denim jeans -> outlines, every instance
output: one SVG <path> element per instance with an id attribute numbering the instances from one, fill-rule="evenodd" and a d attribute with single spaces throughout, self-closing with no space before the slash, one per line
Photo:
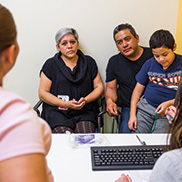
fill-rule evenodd
<path id="1" fill-rule="evenodd" d="M 126 108 L 122 108 L 121 117 L 120 116 L 121 122 L 119 130 L 119 133 L 129 133 L 133 132 L 129 129 L 128 124 L 129 119 L 130 115 L 130 108 L 128 107 L 124 107 Z"/>

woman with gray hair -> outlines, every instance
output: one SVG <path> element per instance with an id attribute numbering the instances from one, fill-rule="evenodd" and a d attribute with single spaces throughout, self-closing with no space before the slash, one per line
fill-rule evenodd
<path id="1" fill-rule="evenodd" d="M 95 132 L 95 128 L 97 120 L 97 116 L 99 111 L 97 103 L 97 99 L 101 96 L 104 90 L 104 86 L 97 67 L 95 60 L 91 57 L 83 54 L 78 48 L 79 47 L 78 34 L 75 29 L 71 28 L 62 28 L 57 32 L 55 37 L 57 50 L 60 51 L 45 62 L 41 70 L 40 78 L 39 93 L 39 97 L 43 102 L 43 109 L 41 115 L 50 125 L 53 133 L 66 133 L 66 131 L 73 133 L 91 133 Z"/>

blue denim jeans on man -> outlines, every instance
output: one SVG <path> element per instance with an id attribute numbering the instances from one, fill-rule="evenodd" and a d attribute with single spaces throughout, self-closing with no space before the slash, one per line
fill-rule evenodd
<path id="1" fill-rule="evenodd" d="M 130 133 L 133 132 L 129 129 L 128 124 L 129 119 L 130 115 L 130 108 L 128 107 L 124 107 L 126 108 L 122 108 L 121 117 L 120 118 L 121 122 L 119 130 L 119 133 Z"/>

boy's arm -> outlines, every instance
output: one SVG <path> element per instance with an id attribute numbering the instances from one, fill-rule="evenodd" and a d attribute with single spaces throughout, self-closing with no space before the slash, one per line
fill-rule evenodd
<path id="1" fill-rule="evenodd" d="M 140 83 L 137 82 L 137 83 L 132 94 L 130 109 L 130 116 L 128 124 L 128 128 L 129 126 L 130 130 L 134 130 L 134 132 L 137 127 L 137 116 L 136 118 L 137 103 L 138 103 L 141 96 L 145 88 L 145 86 L 140 84 Z"/>
<path id="2" fill-rule="evenodd" d="M 164 116 L 167 108 L 173 105 L 174 105 L 174 103 L 175 99 L 173 99 L 162 103 L 157 107 L 156 112 L 158 115 L 163 116 Z"/>

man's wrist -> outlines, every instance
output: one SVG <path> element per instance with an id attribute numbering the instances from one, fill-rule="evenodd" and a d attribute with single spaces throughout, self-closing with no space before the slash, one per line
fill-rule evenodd
<path id="1" fill-rule="evenodd" d="M 112 99 L 110 98 L 107 98 L 106 101 L 107 104 L 114 103 L 116 102 Z"/>

